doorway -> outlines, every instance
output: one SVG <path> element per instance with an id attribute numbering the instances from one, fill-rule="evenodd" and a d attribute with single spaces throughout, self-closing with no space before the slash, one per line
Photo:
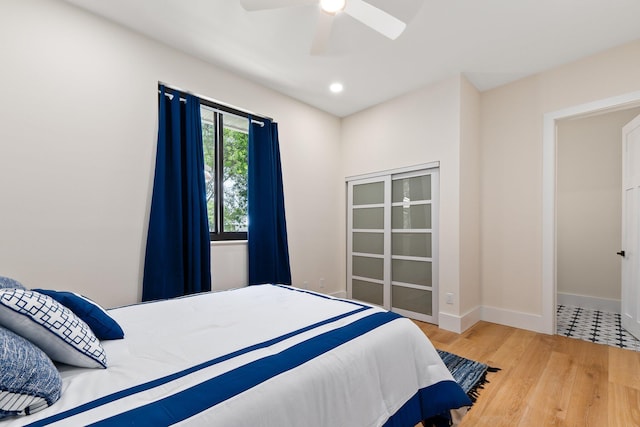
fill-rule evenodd
<path id="1" fill-rule="evenodd" d="M 583 104 L 550 113 L 544 114 L 543 139 L 542 226 L 542 312 L 540 330 L 549 334 L 556 334 L 557 267 L 556 226 L 556 151 L 557 147 L 556 126 L 559 120 L 603 112 L 633 108 L 640 106 L 640 91 Z"/>
<path id="2" fill-rule="evenodd" d="M 640 343 L 622 329 L 620 314 L 621 286 L 621 257 L 617 254 L 622 248 L 621 220 L 622 216 L 622 155 L 621 128 L 640 113 L 640 107 L 593 113 L 557 120 L 556 228 L 557 256 L 557 334 L 624 348 L 640 349 Z"/>

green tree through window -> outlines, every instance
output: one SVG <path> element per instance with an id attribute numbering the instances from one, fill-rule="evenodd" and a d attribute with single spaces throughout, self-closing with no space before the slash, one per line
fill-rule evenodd
<path id="1" fill-rule="evenodd" d="M 228 231 L 247 232 L 247 202 L 248 164 L 247 160 L 248 154 L 248 133 L 228 128 L 223 128 L 224 150 L 223 177 L 224 199 L 224 215 L 223 228 Z"/>
<path id="2" fill-rule="evenodd" d="M 246 239 L 247 226 L 248 222 L 247 213 L 248 131 L 249 122 L 248 118 L 220 111 L 202 104 L 201 109 L 207 206 L 208 210 L 209 226 L 212 240 Z"/>

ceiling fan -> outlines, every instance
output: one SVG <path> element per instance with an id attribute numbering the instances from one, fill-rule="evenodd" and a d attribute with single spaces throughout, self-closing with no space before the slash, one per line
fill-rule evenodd
<path id="1" fill-rule="evenodd" d="M 242 7 L 248 11 L 254 11 L 298 6 L 317 3 L 321 7 L 311 49 L 311 54 L 316 55 L 325 53 L 327 49 L 333 21 L 337 14 L 344 13 L 350 16 L 392 40 L 400 36 L 406 27 L 406 23 L 363 0 L 240 0 Z"/>

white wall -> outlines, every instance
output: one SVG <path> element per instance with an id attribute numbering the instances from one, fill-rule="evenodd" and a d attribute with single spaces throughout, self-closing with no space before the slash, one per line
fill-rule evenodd
<path id="1" fill-rule="evenodd" d="M 583 296 L 604 300 L 616 300 L 619 307 L 621 291 L 621 258 L 615 253 L 621 250 L 622 180 L 621 164 L 622 160 L 621 127 L 640 113 L 640 109 L 634 108 L 580 118 L 560 120 L 557 125 L 557 290 L 559 294 Z"/>
<path id="2" fill-rule="evenodd" d="M 543 283 L 542 272 L 542 166 L 543 116 L 547 113 L 640 90 L 640 40 L 483 93 L 481 97 L 481 163 L 482 201 L 481 207 L 482 301 L 486 319 L 536 330 L 544 330 L 541 324 Z"/>
<path id="3" fill-rule="evenodd" d="M 468 317 L 461 329 L 466 329 L 478 320 L 480 314 L 478 310 L 481 304 L 480 261 L 480 202 L 481 192 L 480 169 L 480 102 L 481 94 L 463 77 L 461 83 L 460 156 L 460 298 L 460 315 Z"/>
<path id="4" fill-rule="evenodd" d="M 157 125 L 157 82 L 161 81 L 275 118 L 279 125 L 293 284 L 307 282 L 317 289 L 319 277 L 325 279 L 327 293 L 345 289 L 338 247 L 343 247 L 343 183 L 339 173 L 340 125 L 339 119 L 205 63 L 59 1 L 47 0 L 3 0 L 0 18 L 0 80 L 4 83 L 0 103 L 0 275 L 14 277 L 30 287 L 46 287 L 78 291 L 110 307 L 139 301 L 141 293 L 142 271 L 155 153 Z M 246 276 L 246 251 L 241 243 L 240 248 L 214 247 L 213 284 L 216 289 L 234 286 Z M 222 263 L 215 254 L 221 250 L 225 251 Z"/>

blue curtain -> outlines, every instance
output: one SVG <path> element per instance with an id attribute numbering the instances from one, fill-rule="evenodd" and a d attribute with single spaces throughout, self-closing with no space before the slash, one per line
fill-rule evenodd
<path id="1" fill-rule="evenodd" d="M 248 179 L 248 247 L 249 285 L 269 283 L 291 284 L 291 278 L 287 237 L 282 177 L 277 124 L 265 119 L 263 125 L 251 122 L 249 130 Z"/>
<path id="2" fill-rule="evenodd" d="M 165 95 L 166 88 L 160 85 L 159 102 L 159 121 L 156 166 L 145 258 L 142 301 L 168 298 L 211 290 L 210 258 L 210 244 L 205 189 L 203 149 L 199 100 L 195 96 L 176 93 L 171 98 Z"/>

